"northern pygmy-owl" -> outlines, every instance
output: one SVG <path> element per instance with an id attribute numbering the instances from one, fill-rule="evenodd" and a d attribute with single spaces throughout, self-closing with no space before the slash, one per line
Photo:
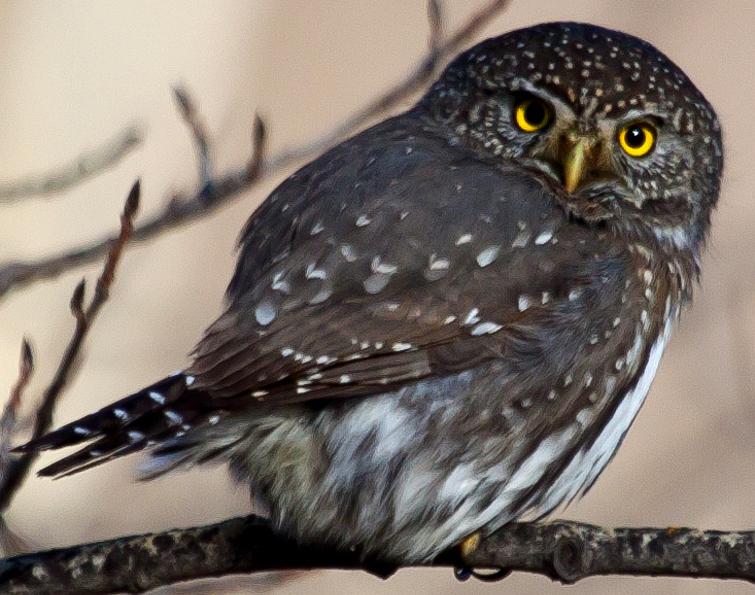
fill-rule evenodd
<path id="1" fill-rule="evenodd" d="M 622 33 L 585 24 L 552 22 L 489 39 L 459 56 L 412 110 L 382 122 L 333 148 L 283 181 L 252 216 L 242 234 L 240 259 L 227 293 L 227 309 L 199 341 L 189 368 L 26 446 L 45 450 L 85 442 L 84 448 L 41 470 L 42 475 L 63 476 L 147 447 L 146 477 L 198 463 L 228 461 L 236 478 L 249 484 L 280 529 L 305 542 L 359 548 L 366 555 L 403 562 L 425 559 L 476 532 L 486 533 L 523 516 L 541 517 L 586 491 L 615 453 L 646 396 L 671 329 L 698 276 L 699 257 L 719 193 L 723 148 L 718 121 L 710 104 L 676 65 L 648 43 Z"/>

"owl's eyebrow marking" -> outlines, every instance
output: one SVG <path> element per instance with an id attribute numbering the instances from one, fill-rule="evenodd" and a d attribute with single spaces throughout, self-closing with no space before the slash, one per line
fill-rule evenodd
<path id="1" fill-rule="evenodd" d="M 635 108 L 628 110 L 622 115 L 614 119 L 620 123 L 625 124 L 633 121 L 642 120 L 648 120 L 655 124 L 660 128 L 666 121 L 668 118 L 668 113 L 656 109 L 651 105 L 641 109 Z"/>
<path id="2" fill-rule="evenodd" d="M 512 79 L 509 89 L 514 92 L 525 92 L 550 103 L 556 112 L 568 111 L 570 113 L 575 112 L 572 106 L 565 98 L 555 93 L 550 92 L 542 87 L 536 87 L 528 80 L 517 77 Z"/>

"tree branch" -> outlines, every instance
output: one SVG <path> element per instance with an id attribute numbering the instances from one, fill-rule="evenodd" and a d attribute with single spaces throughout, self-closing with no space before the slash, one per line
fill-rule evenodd
<path id="1" fill-rule="evenodd" d="M 18 379 L 13 387 L 9 398 L 0 417 L 0 487 L 6 482 L 6 475 L 11 468 L 15 457 L 11 452 L 18 427 L 18 413 L 23 394 L 34 372 L 34 360 L 32 347 L 28 339 L 24 338 L 22 345 Z"/>
<path id="2" fill-rule="evenodd" d="M 424 87 L 442 62 L 457 53 L 464 44 L 508 5 L 509 0 L 492 0 L 443 42 L 438 39 L 443 28 L 441 6 L 436 2 L 431 3 L 429 10 L 431 49 L 415 69 L 399 83 L 329 132 L 314 141 L 266 159 L 255 149 L 255 156 L 245 166 L 238 170 L 211 177 L 211 166 L 209 140 L 194 105 L 185 89 L 177 88 L 175 94 L 184 119 L 190 127 L 197 148 L 201 183 L 198 191 L 190 195 L 177 195 L 167 202 L 166 207 L 134 230 L 133 238 L 136 242 L 150 240 L 166 232 L 204 217 L 229 204 L 243 192 L 265 179 L 307 158 L 324 151 Z M 0 299 L 11 290 L 42 280 L 54 278 L 68 270 L 91 262 L 104 255 L 113 239 L 108 237 L 64 253 L 32 261 L 11 261 L 0 265 Z M 255 168 L 248 165 L 256 159 L 262 159 Z M 258 117 L 255 130 L 263 130 Z"/>
<path id="3" fill-rule="evenodd" d="M 11 204 L 31 197 L 47 197 L 53 194 L 58 194 L 78 185 L 86 179 L 94 176 L 115 165 L 143 141 L 144 133 L 142 127 L 130 126 L 108 141 L 101 146 L 81 155 L 72 162 L 54 171 L 16 181 L 0 184 L 0 204 Z"/>
<path id="4" fill-rule="evenodd" d="M 93 322 L 109 296 L 109 291 L 113 281 L 116 268 L 126 245 L 133 233 L 133 219 L 138 209 L 140 193 L 140 184 L 138 180 L 132 187 L 126 200 L 121 218 L 121 227 L 118 237 L 109 243 L 107 259 L 97 282 L 94 295 L 88 307 L 84 308 L 85 283 L 83 279 L 77 286 L 71 299 L 70 307 L 76 321 L 75 329 L 51 383 L 45 392 L 40 405 L 37 409 L 33 428 L 32 439 L 37 439 L 46 433 L 51 425 L 53 412 L 58 399 L 65 389 L 75 369 L 75 364 Z M 15 457 L 8 455 L 4 461 L 0 475 L 0 513 L 6 510 L 18 488 L 22 485 L 39 453 L 30 451 Z M 14 400 L 18 400 L 32 370 L 31 351 L 25 349 L 22 361 L 21 374 L 7 407 L 11 407 Z M 10 434 L 3 437 L 4 441 L 13 438 Z M 3 443 L 2 449 L 7 448 L 7 444 Z"/>
<path id="5" fill-rule="evenodd" d="M 123 592 L 137 593 L 181 581 L 238 574 L 283 570 L 344 569 L 361 570 L 386 578 L 401 568 L 380 562 L 363 562 L 355 552 L 341 552 L 319 547 L 303 547 L 275 533 L 264 518 L 249 516 L 210 525 L 121 538 L 9 558 L 0 562 L 0 591 L 14 594 L 46 592 L 92 594 Z M 733 578 L 755 582 L 755 532 L 725 532 L 678 528 L 629 528 L 611 529 L 575 522 L 560 521 L 549 524 L 513 523 L 483 540 L 475 552 L 463 560 L 458 548 L 450 549 L 431 562 L 416 566 L 497 568 L 505 570 L 492 575 L 496 580 L 505 578 L 510 571 L 526 571 L 541 574 L 562 583 L 572 583 L 589 576 L 615 574 L 654 576 Z M 474 572 L 475 576 L 488 581 L 490 576 Z"/>
<path id="6" fill-rule="evenodd" d="M 200 188 L 204 188 L 212 179 L 210 148 L 209 136 L 205 125 L 188 90 L 181 86 L 174 86 L 173 92 L 183 120 L 190 129 L 197 153 L 197 158 L 200 175 Z"/>

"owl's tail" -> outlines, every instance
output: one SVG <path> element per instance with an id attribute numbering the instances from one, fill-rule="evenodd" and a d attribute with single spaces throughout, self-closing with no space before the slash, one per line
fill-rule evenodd
<path id="1" fill-rule="evenodd" d="M 217 416 L 208 407 L 211 400 L 204 392 L 190 389 L 194 378 L 179 372 L 89 415 L 18 447 L 15 451 L 22 452 L 52 450 L 88 442 L 85 447 L 38 471 L 39 475 L 57 478 L 68 476 L 153 445 L 179 438 L 198 424 L 217 423 Z"/>

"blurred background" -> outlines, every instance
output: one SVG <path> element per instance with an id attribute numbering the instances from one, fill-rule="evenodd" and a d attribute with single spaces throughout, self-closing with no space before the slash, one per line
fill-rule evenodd
<path id="1" fill-rule="evenodd" d="M 3 0 L 0 13 L 0 181 L 51 170 L 98 145 L 132 122 L 147 128 L 146 141 L 116 167 L 64 194 L 0 207 L 0 261 L 46 255 L 114 230 L 126 192 L 137 175 L 143 180 L 143 214 L 161 207 L 172 190 L 191 190 L 198 179 L 192 143 L 171 99 L 170 86 L 180 81 L 192 91 L 211 132 L 216 170 L 241 165 L 249 156 L 251 123 L 256 109 L 267 119 L 271 153 L 322 135 L 410 71 L 427 48 L 426 8 L 423 0 L 323 0 L 72 2 Z M 755 526 L 755 397 L 755 232 L 754 102 L 755 4 L 747 0 L 713 4 L 708 0 L 565 0 L 537 3 L 518 0 L 483 32 L 486 37 L 545 20 L 584 20 L 633 33 L 651 41 L 679 63 L 717 108 L 723 122 L 727 148 L 726 180 L 694 307 L 684 315 L 647 402 L 617 456 L 587 497 L 561 515 L 566 518 L 613 526 L 686 525 L 720 529 L 743 529 Z M 186 355 L 206 325 L 217 315 L 234 262 L 234 243 L 243 221 L 287 173 L 283 172 L 212 217 L 147 243 L 129 247 L 110 299 L 91 334 L 81 369 L 55 413 L 56 425 L 80 416 L 187 364 Z M 249 511 L 245 490 L 231 484 L 222 468 L 173 475 L 148 484 L 132 481 L 136 457 L 129 457 L 63 481 L 30 479 L 17 495 L 7 517 L 11 527 L 35 547 L 48 547 L 214 521 Z M 93 282 L 99 263 L 13 293 L 0 300 L 0 395 L 6 395 L 16 377 L 19 346 L 23 335 L 33 338 L 38 369 L 26 400 L 37 398 L 53 372 L 73 328 L 67 302 L 82 274 Z M 564 589 L 542 577 L 516 573 L 500 584 L 457 583 L 449 571 L 402 571 L 386 583 L 361 573 L 329 572 L 302 574 L 285 581 L 244 577 L 166 588 L 159 593 L 242 593 L 253 588 L 278 593 L 558 593 Z M 577 593 L 704 594 L 745 593 L 746 584 L 705 580 L 608 577 L 588 579 L 566 590 Z M 446 2 L 450 31 L 483 4 L 478 0 Z"/>

